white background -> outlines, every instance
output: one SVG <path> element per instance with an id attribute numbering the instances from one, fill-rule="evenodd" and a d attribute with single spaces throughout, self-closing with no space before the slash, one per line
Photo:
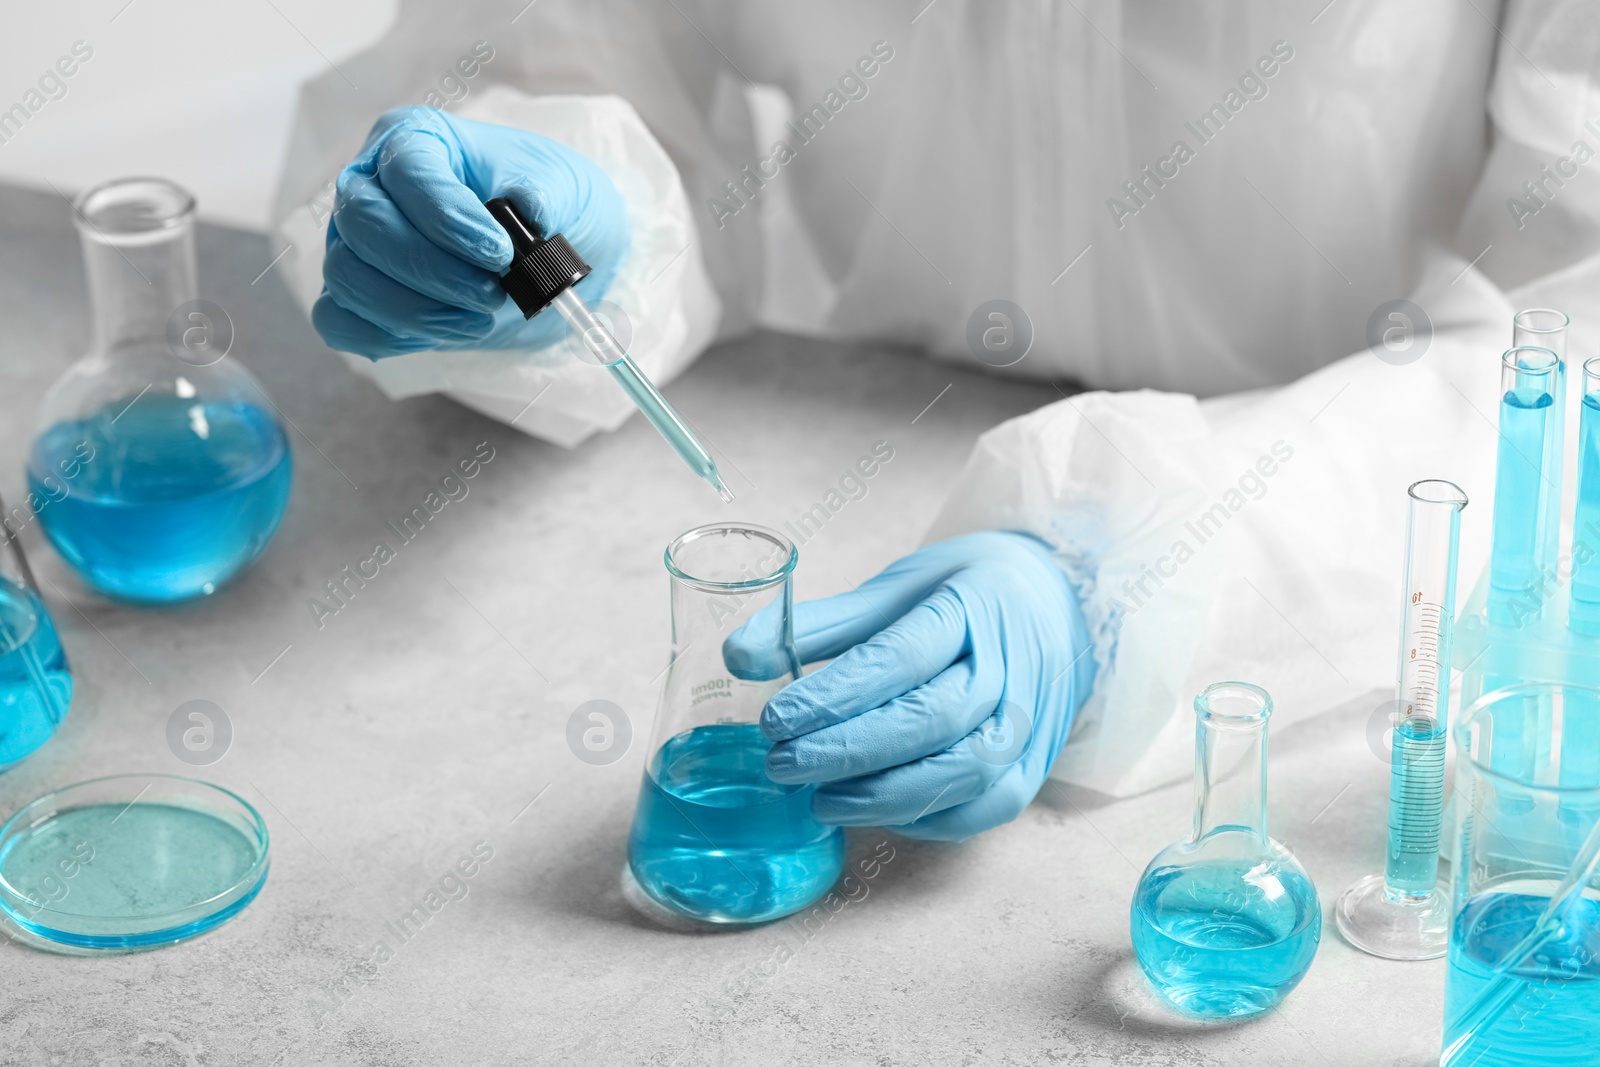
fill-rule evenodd
<path id="1" fill-rule="evenodd" d="M 81 39 L 95 52 L 67 82 L 67 95 L 47 102 L 0 150 L 0 180 L 46 189 L 52 184 L 67 196 L 106 179 L 140 173 L 169 177 L 197 194 L 202 217 L 264 231 L 282 163 L 299 83 L 378 40 L 395 17 L 398 0 L 142 0 L 97 0 L 87 3 L 10 3 L 0 24 L 0 112 L 19 102 L 43 73 Z"/>

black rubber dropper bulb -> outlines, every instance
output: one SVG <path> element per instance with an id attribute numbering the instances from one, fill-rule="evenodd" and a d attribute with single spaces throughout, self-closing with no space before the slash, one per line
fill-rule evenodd
<path id="1" fill-rule="evenodd" d="M 560 294 L 588 275 L 591 269 L 560 233 L 544 238 L 536 226 L 529 222 L 507 198 L 496 197 L 484 205 L 511 238 L 514 250 L 511 266 L 501 280 L 501 285 L 527 318 L 532 318 Z"/>

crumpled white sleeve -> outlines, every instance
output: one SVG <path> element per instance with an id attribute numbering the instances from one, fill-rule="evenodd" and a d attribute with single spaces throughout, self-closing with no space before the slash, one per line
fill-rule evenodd
<path id="1" fill-rule="evenodd" d="M 1232 679 L 1260 683 L 1274 696 L 1279 727 L 1394 682 L 1406 486 L 1423 478 L 1447 478 L 1463 486 L 1472 502 L 1464 515 L 1463 574 L 1473 575 L 1488 548 L 1475 523 L 1490 511 L 1497 356 L 1506 345 L 1510 307 L 1484 279 L 1470 272 L 1450 287 L 1464 261 L 1440 259 L 1430 277 L 1439 291 L 1417 295 L 1438 330 L 1421 360 L 1395 366 L 1366 351 L 1349 356 L 1287 387 L 1210 400 L 1150 391 L 1080 394 L 1008 422 L 982 436 L 929 535 L 930 541 L 977 529 L 1018 529 L 1046 539 L 1079 592 L 1094 644 L 1098 681 L 1054 770 L 1057 776 L 1114 795 L 1130 795 L 1185 776 L 1193 768 L 1193 696 L 1210 682 Z"/>
<path id="2" fill-rule="evenodd" d="M 688 201 L 674 165 L 632 106 L 617 96 L 532 96 L 506 85 L 493 85 L 457 109 L 462 117 L 523 128 L 557 140 L 586 155 L 606 171 L 628 205 L 632 236 L 631 247 L 599 310 L 648 376 L 657 381 L 670 381 L 712 341 L 722 309 L 698 249 Z M 569 334 L 565 341 L 539 350 L 425 352 L 374 361 L 341 352 L 349 368 L 372 379 L 393 399 L 440 391 L 522 431 L 571 447 L 597 430 L 614 430 L 634 411 L 633 405 L 603 369 L 580 358 L 580 342 Z M 286 263 L 293 293 L 308 313 L 321 290 L 326 218 L 313 203 L 294 209 L 279 226 L 279 237 L 292 251 Z"/>
<path id="3" fill-rule="evenodd" d="M 1423 357 L 1401 366 L 1360 351 L 1282 388 L 1208 400 L 1152 392 L 1082 394 L 1005 423 L 981 438 L 928 539 L 984 528 L 1020 528 L 1046 539 L 1080 594 L 1093 636 L 1098 681 L 1052 773 L 1108 794 L 1128 795 L 1185 777 L 1193 766 L 1192 697 L 1209 682 L 1233 678 L 1262 684 L 1273 696 L 1278 727 L 1395 685 L 1407 485 L 1423 478 L 1449 478 L 1465 490 L 1458 603 L 1465 599 L 1488 558 L 1501 353 L 1511 345 L 1511 316 L 1517 307 L 1556 306 L 1572 316 L 1568 359 L 1579 364 L 1600 339 L 1600 178 L 1590 174 L 1526 188 L 1550 170 L 1600 169 L 1600 123 L 1586 119 L 1600 96 L 1600 23 L 1584 0 L 1508 4 L 1489 105 L 1494 141 L 1474 197 L 1461 221 L 1455 254 L 1429 253 L 1412 299 L 1431 318 L 1434 333 Z"/>

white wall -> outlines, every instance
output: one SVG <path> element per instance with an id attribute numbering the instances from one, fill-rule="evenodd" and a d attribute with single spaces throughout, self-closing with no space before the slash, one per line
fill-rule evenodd
<path id="1" fill-rule="evenodd" d="M 67 195 L 109 178 L 141 173 L 170 177 L 197 194 L 201 216 L 264 231 L 287 139 L 298 84 L 379 39 L 394 19 L 397 0 L 136 0 L 54 1 L 7 5 L 0 23 L 0 116 L 15 104 L 39 106 L 16 131 L 0 125 L 0 180 L 48 189 L 50 182 Z M 60 87 L 47 83 L 59 99 L 27 95 L 78 40 L 94 51 Z"/>

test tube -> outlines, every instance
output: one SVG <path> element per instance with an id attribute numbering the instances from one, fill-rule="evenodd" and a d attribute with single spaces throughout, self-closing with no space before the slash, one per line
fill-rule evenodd
<path id="1" fill-rule="evenodd" d="M 1539 575 L 1548 581 L 1555 576 L 1560 550 L 1562 501 L 1574 491 L 1571 469 L 1566 466 L 1566 425 L 1568 421 L 1567 356 L 1567 336 L 1570 319 L 1564 312 L 1550 308 L 1532 308 L 1519 311 L 1513 316 L 1513 346 L 1542 348 L 1553 352 L 1558 360 L 1552 392 L 1551 434 L 1557 459 L 1557 465 L 1545 472 L 1553 490 L 1546 497 L 1541 529 L 1538 564 Z"/>
<path id="2" fill-rule="evenodd" d="M 1554 544 L 1559 535 L 1561 444 L 1560 426 L 1561 361 L 1555 352 L 1541 347 L 1522 346 L 1510 348 L 1502 357 L 1502 382 L 1491 549 L 1489 615 L 1491 623 L 1520 627 L 1537 620 L 1542 606 L 1544 569 L 1554 559 Z"/>
<path id="3" fill-rule="evenodd" d="M 1537 308 L 1518 311 L 1513 319 L 1513 347 L 1543 347 L 1555 353 L 1559 359 L 1565 361 L 1567 332 L 1570 321 L 1568 316 L 1558 310 L 1545 308 Z"/>
<path id="4" fill-rule="evenodd" d="M 1568 621 L 1569 628 L 1580 635 L 1600 636 L 1600 356 L 1583 363 L 1582 396 L 1579 408 L 1579 438 L 1577 462 L 1577 486 L 1573 536 L 1573 565 Z"/>
<path id="5" fill-rule="evenodd" d="M 1600 685 L 1600 668 L 1595 661 L 1600 652 L 1588 639 L 1600 635 L 1600 356 L 1584 362 L 1579 416 L 1578 469 L 1573 532 L 1573 563 L 1567 624 L 1579 643 L 1571 670 L 1587 686 Z M 1563 708 L 1561 731 L 1560 785 L 1566 789 L 1588 789 L 1600 784 L 1600 702 L 1594 689 L 1581 687 L 1570 690 Z M 1563 801 L 1559 813 L 1566 822 L 1581 822 L 1588 813 L 1582 804 Z"/>
<path id="6" fill-rule="evenodd" d="M 1438 888 L 1439 837 L 1442 819 L 1452 636 L 1461 510 L 1469 503 L 1465 493 L 1450 481 L 1430 479 L 1410 485 L 1397 680 L 1397 707 L 1393 732 L 1386 866 L 1383 875 L 1370 875 L 1352 884 L 1336 905 L 1335 918 L 1347 941 L 1366 952 L 1391 959 L 1429 959 L 1445 954 L 1450 914 L 1448 896 Z"/>

